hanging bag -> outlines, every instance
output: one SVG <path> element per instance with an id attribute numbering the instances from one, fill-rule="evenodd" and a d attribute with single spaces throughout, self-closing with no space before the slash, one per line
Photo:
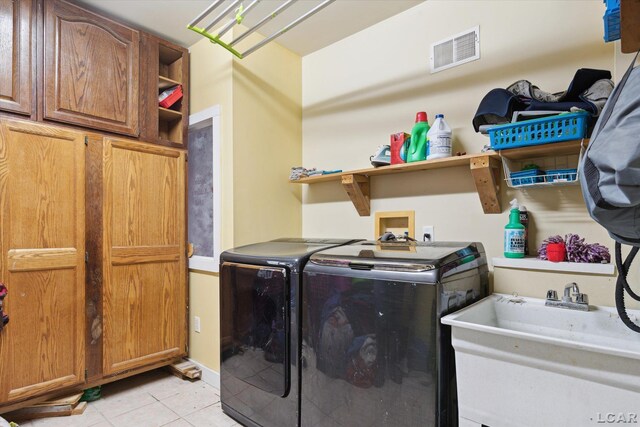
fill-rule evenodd
<path id="1" fill-rule="evenodd" d="M 619 315 L 624 324 L 634 331 L 640 333 L 640 325 L 634 322 L 627 314 L 624 301 L 626 292 L 633 299 L 640 301 L 640 295 L 636 294 L 628 284 L 627 277 L 630 267 L 640 247 L 640 67 L 634 68 L 639 51 L 624 76 L 609 98 L 596 125 L 589 145 L 585 153 L 579 172 L 583 196 L 591 217 L 606 229 L 615 241 L 615 254 L 618 276 L 615 292 L 616 307 Z M 634 246 L 624 261 L 622 255 L 622 244 Z"/>
<path id="2" fill-rule="evenodd" d="M 7 295 L 7 289 L 5 285 L 1 282 L 0 283 L 0 333 L 4 327 L 9 321 L 9 316 L 4 313 L 3 308 L 3 301 L 4 299 Z"/>

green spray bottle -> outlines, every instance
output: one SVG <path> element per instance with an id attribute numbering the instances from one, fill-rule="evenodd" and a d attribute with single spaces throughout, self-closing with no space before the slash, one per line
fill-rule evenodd
<path id="1" fill-rule="evenodd" d="M 427 155 L 427 134 L 430 128 L 428 121 L 426 112 L 418 112 L 416 115 L 416 122 L 412 130 L 410 145 L 407 154 L 407 163 L 421 161 L 425 160 Z"/>
<path id="2" fill-rule="evenodd" d="M 511 206 L 509 217 L 509 223 L 505 226 L 504 233 L 504 256 L 507 258 L 523 258 L 525 254 L 525 227 L 520 221 L 520 213 L 517 199 L 514 199 L 510 202 Z"/>

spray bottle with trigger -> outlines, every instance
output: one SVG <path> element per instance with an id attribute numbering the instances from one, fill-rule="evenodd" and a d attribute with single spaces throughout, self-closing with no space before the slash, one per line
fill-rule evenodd
<path id="1" fill-rule="evenodd" d="M 505 226 L 504 233 L 504 256 L 508 258 L 522 258 L 525 254 L 525 228 L 520 221 L 520 213 L 517 199 L 513 199 L 510 203 L 511 205 L 509 217 L 509 223 Z"/>

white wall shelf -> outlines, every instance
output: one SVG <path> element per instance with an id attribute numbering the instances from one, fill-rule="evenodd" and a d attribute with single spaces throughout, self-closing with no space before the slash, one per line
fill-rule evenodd
<path id="1" fill-rule="evenodd" d="M 579 263 L 565 262 L 554 262 L 542 260 L 535 258 L 511 258 L 493 257 L 492 262 L 494 267 L 510 268 L 515 269 L 521 269 L 538 270 L 556 272 L 568 272 L 598 275 L 611 275 L 615 274 L 615 268 L 614 264 Z"/>

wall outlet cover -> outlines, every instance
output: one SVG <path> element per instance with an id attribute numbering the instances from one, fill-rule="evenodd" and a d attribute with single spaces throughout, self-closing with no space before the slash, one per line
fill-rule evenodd
<path id="1" fill-rule="evenodd" d="M 196 333 L 200 333 L 201 331 L 201 321 L 199 316 L 194 316 L 194 330 Z"/>
<path id="2" fill-rule="evenodd" d="M 428 242 L 434 242 L 435 240 L 434 230 L 434 226 L 423 226 L 422 231 L 422 240 Z"/>

